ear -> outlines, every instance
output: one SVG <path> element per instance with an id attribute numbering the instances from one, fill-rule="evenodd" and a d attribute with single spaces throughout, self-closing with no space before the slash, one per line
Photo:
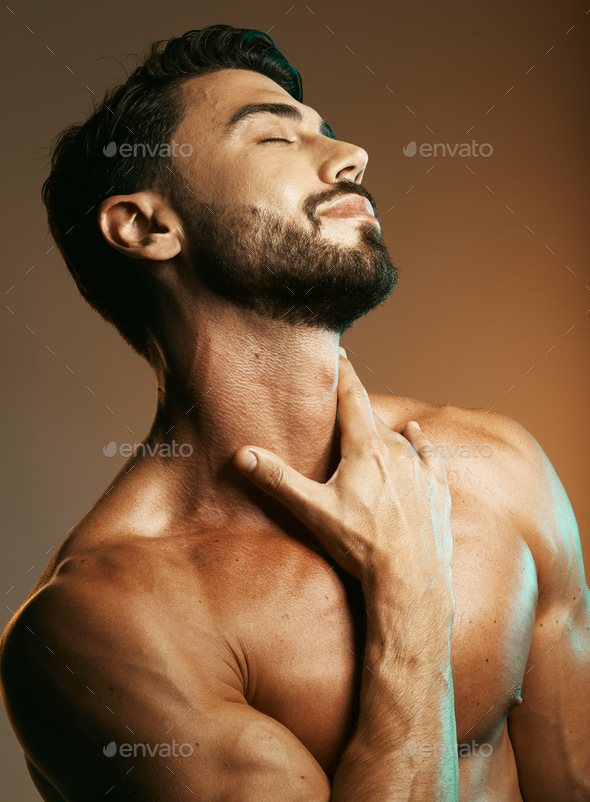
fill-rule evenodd
<path id="1" fill-rule="evenodd" d="M 109 244 L 128 257 L 147 260 L 162 261 L 173 259 L 181 251 L 181 227 L 179 219 L 172 209 L 164 196 L 154 191 L 145 190 L 133 194 L 111 196 L 100 205 L 98 216 L 98 223 L 102 233 Z"/>

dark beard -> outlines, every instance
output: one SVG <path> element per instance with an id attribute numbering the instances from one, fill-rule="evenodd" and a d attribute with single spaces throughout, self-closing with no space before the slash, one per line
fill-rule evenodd
<path id="1" fill-rule="evenodd" d="M 313 231 L 253 207 L 231 212 L 208 204 L 192 204 L 182 212 L 188 235 L 191 261 L 199 279 L 209 290 L 241 307 L 267 318 L 342 333 L 357 320 L 386 299 L 396 285 L 397 271 L 391 261 L 379 228 L 369 222 L 349 223 L 358 226 L 359 242 L 354 246 L 340 246 L 321 237 L 321 221 L 313 211 L 320 203 L 349 192 L 367 197 L 374 203 L 368 192 L 351 181 L 342 181 L 333 189 L 307 200 L 306 209 Z"/>

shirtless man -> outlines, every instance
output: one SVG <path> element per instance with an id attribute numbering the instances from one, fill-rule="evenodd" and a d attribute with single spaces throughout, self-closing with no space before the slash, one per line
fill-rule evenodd
<path id="1" fill-rule="evenodd" d="M 301 102 L 296 73 L 268 44 L 268 37 L 218 26 L 174 40 L 99 108 L 87 126 L 63 136 L 45 192 L 53 233 L 84 294 L 153 365 L 158 385 L 158 408 L 144 449 L 130 459 L 90 512 L 75 527 L 5 631 L 1 646 L 4 701 L 35 784 L 45 800 L 245 800 L 589 800 L 590 606 L 575 519 L 560 481 L 536 441 L 516 421 L 490 412 L 437 406 L 398 396 L 367 396 L 349 361 L 339 351 L 339 334 L 388 295 L 396 281 L 372 198 L 361 183 L 368 158 L 362 148 L 337 140 L 315 111 Z M 184 148 L 183 158 L 108 162 L 126 127 L 153 144 L 163 130 Z M 450 457 L 466 438 L 488 447 L 489 457 Z M 163 447 L 173 440 L 184 447 L 174 458 Z M 199 70 L 199 54 L 208 48 L 207 71 Z M 85 209 L 101 193 L 94 218 Z"/>

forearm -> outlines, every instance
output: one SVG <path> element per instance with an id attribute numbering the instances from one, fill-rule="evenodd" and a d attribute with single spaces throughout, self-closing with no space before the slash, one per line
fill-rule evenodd
<path id="1" fill-rule="evenodd" d="M 377 802 L 405 799 L 417 802 L 439 800 L 451 801 L 459 799 L 459 789 L 453 690 L 451 668 L 450 633 L 453 611 L 452 593 L 444 591 L 435 605 L 431 601 L 426 609 L 421 605 L 399 609 L 399 600 L 404 594 L 393 595 L 386 591 L 365 588 L 367 615 L 367 632 L 357 728 L 342 758 L 333 782 L 331 802 Z"/>

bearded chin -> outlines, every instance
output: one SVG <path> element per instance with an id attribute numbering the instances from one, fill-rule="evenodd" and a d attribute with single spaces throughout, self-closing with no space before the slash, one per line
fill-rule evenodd
<path id="1" fill-rule="evenodd" d="M 263 214 L 255 208 L 232 214 L 218 209 L 213 211 L 205 205 L 199 209 L 192 207 L 188 232 L 191 260 L 199 280 L 212 292 L 222 298 L 271 320 L 342 333 L 361 317 L 384 301 L 396 285 L 398 271 L 392 263 L 378 227 L 368 222 L 358 223 L 358 245 L 344 247 L 322 238 L 319 221 L 311 231 L 269 213 Z"/>

